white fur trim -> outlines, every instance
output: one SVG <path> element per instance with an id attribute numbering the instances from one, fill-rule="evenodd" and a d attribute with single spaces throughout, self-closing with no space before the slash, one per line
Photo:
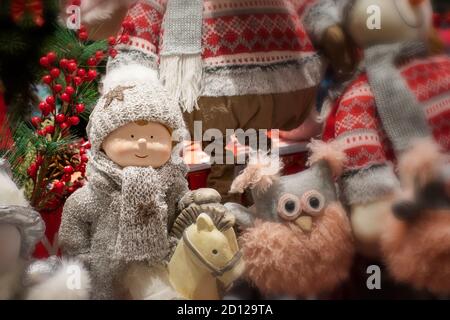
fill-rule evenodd
<path id="1" fill-rule="evenodd" d="M 128 270 L 124 279 L 125 287 L 129 290 L 131 295 L 134 300 L 162 300 L 177 299 L 182 297 L 171 287 L 168 277 L 168 272 L 166 267 L 162 265 L 150 267 L 142 263 L 133 263 Z"/>
<path id="2" fill-rule="evenodd" d="M 222 68 L 212 69 L 206 68 L 203 75 L 201 87 L 202 88 L 201 95 L 206 96 L 218 97 L 223 96 L 234 96 L 258 94 L 267 94 L 291 92 L 313 87 L 320 83 L 324 73 L 326 65 L 323 60 L 318 54 L 314 53 L 306 56 L 301 59 L 283 64 L 268 66 L 244 66 L 232 68 Z"/>
<path id="3" fill-rule="evenodd" d="M 174 96 L 176 100 L 180 102 L 183 111 L 191 112 L 195 109 L 198 109 L 198 105 L 197 101 L 201 91 L 202 67 L 202 59 L 200 54 L 187 54 L 181 56 L 175 55 L 165 56 L 161 56 L 160 69 L 160 79 L 170 94 Z"/>
<path id="4" fill-rule="evenodd" d="M 159 81 L 156 70 L 139 64 L 133 63 L 128 64 L 124 64 L 117 67 L 108 71 L 102 82 L 103 85 L 102 92 L 107 92 L 112 89 L 120 85 L 124 86 L 132 84 L 147 84 L 151 86 L 152 83 L 156 83 Z"/>
<path id="5" fill-rule="evenodd" d="M 14 205 L 19 206 L 23 206 L 25 207 L 29 205 L 24 195 L 23 190 L 19 190 L 15 184 L 6 172 L 0 169 L 0 205 L 9 206 Z"/>
<path id="6" fill-rule="evenodd" d="M 32 287 L 31 287 L 26 296 L 26 300 L 86 300 L 89 298 L 91 287 L 91 280 L 88 272 L 81 263 L 72 260 L 70 261 L 62 261 L 62 265 L 51 277 Z M 75 276 L 80 276 L 79 280 L 80 287 L 71 289 L 69 286 L 72 282 L 71 277 Z M 72 284 L 76 284 L 76 279 Z"/>

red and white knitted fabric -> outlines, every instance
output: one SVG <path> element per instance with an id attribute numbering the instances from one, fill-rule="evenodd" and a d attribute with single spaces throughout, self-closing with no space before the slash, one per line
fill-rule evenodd
<path id="1" fill-rule="evenodd" d="M 203 6 L 202 51 L 203 69 L 202 96 L 218 96 L 288 92 L 314 86 L 319 82 L 322 74 L 322 62 L 314 49 L 301 21 L 302 14 L 309 0 L 205 0 Z M 120 54 L 110 63 L 110 67 L 130 60 L 130 54 L 136 60 L 146 60 L 143 64 L 152 65 L 156 70 L 159 59 L 159 53 L 162 46 L 162 25 L 167 0 L 140 0 L 130 9 L 127 18 L 135 23 L 135 30 L 127 33 L 130 37 L 129 42 L 117 45 Z"/>
<path id="2" fill-rule="evenodd" d="M 378 168 L 396 160 L 392 146 L 383 129 L 376 107 L 374 96 L 368 83 L 367 75 L 364 73 L 354 80 L 334 105 L 332 110 L 326 121 L 323 137 L 325 141 L 335 140 L 340 142 L 348 158 L 345 167 L 344 174 L 350 175 L 359 170 Z M 417 59 L 401 67 L 401 72 L 409 87 L 423 105 L 425 109 L 426 116 L 435 139 L 446 153 L 450 153 L 450 57 L 444 55 L 423 59 Z M 376 179 L 381 183 L 384 178 L 392 184 L 391 177 L 385 177 L 381 175 Z M 356 198 L 349 195 L 353 202 L 359 202 Z M 344 185 L 344 193 L 348 187 Z"/>

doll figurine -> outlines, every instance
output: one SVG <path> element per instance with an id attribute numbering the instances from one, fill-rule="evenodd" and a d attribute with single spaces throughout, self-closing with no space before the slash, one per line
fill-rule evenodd
<path id="1" fill-rule="evenodd" d="M 296 298 L 319 298 L 328 295 L 348 278 L 353 259 L 354 247 L 350 225 L 346 214 L 338 199 L 332 175 L 338 174 L 346 156 L 337 148 L 319 141 L 311 143 L 312 155 L 310 159 L 311 168 L 293 175 L 280 177 L 281 163 L 275 156 L 265 156 L 260 153 L 251 159 L 247 167 L 233 182 L 231 192 L 243 193 L 248 187 L 251 191 L 256 205 L 248 209 L 238 204 L 228 203 L 224 205 L 235 215 L 237 223 L 244 229 L 239 239 L 246 268 L 244 276 L 266 296 L 275 295 L 285 295 Z"/>
<path id="2" fill-rule="evenodd" d="M 426 141 L 430 144 L 438 144 L 431 150 L 448 155 L 450 148 L 448 136 L 448 119 L 450 115 L 449 85 L 450 59 L 445 55 L 429 56 L 426 47 L 430 30 L 431 12 L 428 1 L 388 0 L 351 0 L 344 6 L 345 18 L 342 23 L 356 45 L 365 51 L 361 70 L 357 70 L 346 86 L 339 98 L 334 101 L 326 117 L 323 140 L 339 142 L 347 155 L 343 173 L 339 178 L 340 189 L 344 204 L 349 208 L 352 227 L 360 251 L 367 256 L 376 257 L 380 256 L 380 238 L 383 231 L 386 217 L 400 188 L 400 184 L 393 165 L 400 156 L 411 149 L 417 141 Z M 372 5 L 380 9 L 381 19 L 381 29 L 367 28 L 368 7 Z"/>
<path id="3" fill-rule="evenodd" d="M 75 261 L 64 261 L 54 257 L 40 261 L 31 261 L 31 255 L 35 246 L 43 237 L 45 229 L 44 223 L 39 214 L 31 208 L 26 200 L 22 191 L 17 188 L 10 176 L 9 167 L 4 159 L 0 159 L 0 300 L 18 299 L 39 300 L 43 299 L 56 300 L 88 299 L 90 287 L 90 279 L 88 274 L 81 264 Z M 70 270 L 75 270 L 78 277 L 73 283 L 74 287 L 67 286 L 71 274 Z"/>
<path id="4" fill-rule="evenodd" d="M 244 1 L 213 0 L 134 0 L 127 12 L 118 6 L 114 6 L 112 1 L 85 0 L 82 8 L 90 19 L 90 29 L 94 35 L 97 29 L 110 24 L 101 19 L 95 25 L 94 12 L 115 15 L 111 12 L 121 12 L 124 17 L 121 30 L 116 34 L 117 26 L 109 28 L 112 36 L 117 36 L 115 48 L 117 56 L 109 60 L 105 88 L 112 88 L 120 77 L 131 73 L 140 78 L 147 78 L 148 83 L 161 82 L 181 106 L 192 140 L 203 144 L 204 149 L 213 142 L 201 138 L 211 128 L 220 133 L 223 138 L 214 140 L 215 161 L 212 165 L 207 184 L 218 191 L 224 200 L 237 200 L 227 192 L 234 178 L 234 163 L 224 163 L 224 159 L 234 159 L 234 154 L 224 147 L 230 142 L 232 136 L 227 130 L 267 130 L 274 129 L 289 130 L 299 127 L 315 104 L 316 88 L 323 74 L 322 61 L 312 45 L 301 21 L 301 17 L 308 0 L 293 0 L 268 2 L 264 0 Z M 116 18 L 115 23 L 120 27 L 122 21 Z M 202 124 L 195 128 L 195 122 Z"/>
<path id="5" fill-rule="evenodd" d="M 177 151 L 172 148 L 173 141 L 172 137 L 181 132 L 184 127 L 182 115 L 176 103 L 162 87 L 152 87 L 146 84 L 131 81 L 111 89 L 102 96 L 90 117 L 88 128 L 88 136 L 92 145 L 88 168 L 87 184 L 68 198 L 63 211 L 60 238 L 63 254 L 77 257 L 85 263 L 92 275 L 94 299 L 135 298 L 131 296 L 123 280 L 128 269 L 135 263 L 143 263 L 150 268 L 158 268 L 169 259 L 177 239 L 169 237 L 168 231 L 180 209 L 194 201 L 205 202 L 204 191 L 189 192 L 185 176 L 187 169 Z M 206 198 L 218 201 L 216 194 L 206 192 Z"/>

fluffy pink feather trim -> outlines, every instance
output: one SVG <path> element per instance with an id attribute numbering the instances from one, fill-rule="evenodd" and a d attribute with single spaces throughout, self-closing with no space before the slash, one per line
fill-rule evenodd
<path id="1" fill-rule="evenodd" d="M 427 138 L 415 140 L 411 148 L 400 157 L 398 166 L 401 179 L 407 185 L 417 178 L 420 184 L 423 185 L 433 180 L 438 173 L 438 170 L 446 163 L 446 156 L 441 152 L 440 147 L 434 140 Z"/>
<path id="2" fill-rule="evenodd" d="M 390 215 L 386 223 L 386 227 L 382 239 L 382 248 L 386 262 L 391 274 L 397 281 L 408 284 L 418 289 L 426 289 L 435 294 L 445 296 L 450 295 L 450 212 L 447 210 L 431 211 L 425 212 L 416 220 L 409 222 L 401 221 Z"/>
<path id="3" fill-rule="evenodd" d="M 283 166 L 281 161 L 278 155 L 268 155 L 260 151 L 251 156 L 248 165 L 232 183 L 230 191 L 232 193 L 243 193 L 247 187 L 259 193 L 263 193 L 267 191 L 279 177 L 280 172 Z"/>
<path id="4" fill-rule="evenodd" d="M 324 214 L 316 218 L 313 223 L 313 231 L 309 234 L 304 234 L 294 223 L 286 223 L 268 222 L 257 220 L 254 227 L 247 229 L 239 239 L 246 265 L 246 277 L 264 294 L 284 294 L 296 297 L 315 297 L 332 291 L 348 278 L 353 259 L 354 247 L 350 225 L 345 212 L 341 205 L 337 203 L 332 203 L 326 209 Z"/>
<path id="5" fill-rule="evenodd" d="M 330 167 L 334 176 L 339 176 L 342 172 L 346 159 L 346 155 L 345 153 L 336 142 L 325 143 L 325 142 L 318 140 L 312 140 L 310 144 L 309 143 L 307 147 L 311 150 L 311 155 L 309 159 L 307 164 L 310 166 L 320 161 L 326 161 Z"/>

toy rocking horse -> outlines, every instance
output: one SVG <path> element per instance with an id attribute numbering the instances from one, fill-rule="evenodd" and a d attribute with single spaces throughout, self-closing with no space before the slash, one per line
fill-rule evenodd
<path id="1" fill-rule="evenodd" d="M 183 210 L 174 223 L 171 232 L 174 237 L 180 239 L 173 255 L 166 268 L 150 268 L 142 264 L 133 266 L 126 279 L 129 290 L 133 299 L 172 299 L 215 300 L 221 298 L 223 289 L 227 288 L 244 272 L 244 265 L 233 228 L 234 218 L 221 204 L 207 204 L 199 205 L 193 204 Z"/>

